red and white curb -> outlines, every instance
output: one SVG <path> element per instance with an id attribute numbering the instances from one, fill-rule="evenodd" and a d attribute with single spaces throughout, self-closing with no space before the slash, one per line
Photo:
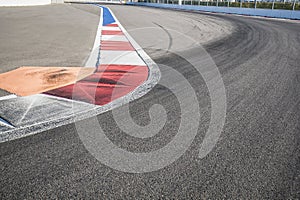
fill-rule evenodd
<path id="1" fill-rule="evenodd" d="M 51 113 L 52 108 L 46 109 L 47 112 L 42 113 L 40 117 L 36 117 L 36 122 L 30 119 L 28 124 L 24 123 L 4 131 L 5 132 L 0 132 L 0 142 L 3 142 L 27 136 L 51 129 L 80 120 L 92 117 L 128 103 L 143 96 L 151 90 L 158 82 L 161 75 L 158 67 L 154 61 L 150 58 L 128 33 L 113 14 L 109 8 L 104 8 L 109 10 L 115 21 L 115 22 L 103 26 L 103 18 L 101 15 L 100 18 L 98 28 L 94 44 L 90 55 L 85 65 L 87 67 L 96 67 L 95 77 L 99 72 L 100 76 L 105 76 L 105 71 L 100 71 L 103 69 L 108 69 L 112 71 L 117 71 L 118 68 L 127 69 L 134 68 L 137 75 L 146 73 L 143 69 L 147 69 L 146 79 L 141 82 L 136 81 L 134 84 L 139 84 L 134 87 L 132 87 L 126 90 L 122 90 L 123 94 L 110 101 L 105 101 L 105 104 L 98 104 L 94 102 L 80 101 L 71 99 L 62 98 L 58 95 L 49 93 L 33 95 L 27 97 L 23 97 L 22 101 L 26 102 L 33 102 L 37 99 L 41 99 L 44 102 L 47 97 L 47 103 L 53 101 L 53 103 L 48 105 L 62 104 L 67 114 L 63 114 L 63 110 L 59 111 L 59 115 L 56 117 L 48 117 Z M 3 101 L 0 100 L 0 104 L 4 101 L 8 103 L 12 101 L 18 102 L 19 97 L 12 95 L 8 98 L 2 97 Z M 82 81 L 83 88 L 90 83 L 87 80 Z M 31 110 L 27 109 L 22 118 L 30 114 Z M 132 78 L 130 76 L 127 80 L 131 83 Z M 44 110 L 44 106 L 40 106 L 41 112 Z M 103 9 L 101 6 L 101 12 L 103 16 Z M 136 80 L 142 81 L 141 78 Z M 32 103 L 28 104 L 32 107 Z"/>

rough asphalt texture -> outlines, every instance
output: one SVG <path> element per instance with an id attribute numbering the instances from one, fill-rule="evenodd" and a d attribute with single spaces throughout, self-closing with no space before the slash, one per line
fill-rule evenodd
<path id="1" fill-rule="evenodd" d="M 98 162 L 84 147 L 76 132 L 75 124 L 71 124 L 28 137 L 0 144 L 1 199 L 74 198 L 156 199 L 160 198 L 167 199 L 178 198 L 209 199 L 259 199 L 263 198 L 274 199 L 300 198 L 300 146 L 299 142 L 300 100 L 299 79 L 300 24 L 294 22 L 225 15 L 192 13 L 135 7 L 110 6 L 122 24 L 145 50 L 157 63 L 170 66 L 181 72 L 195 89 L 199 102 L 201 118 L 197 136 L 191 146 L 180 159 L 162 170 L 144 174 L 132 174 L 116 171 Z M 219 34 L 209 40 L 201 42 L 214 60 L 222 75 L 227 95 L 227 113 L 226 122 L 220 140 L 211 153 L 203 159 L 198 159 L 198 150 L 209 123 L 210 115 L 210 100 L 208 91 L 201 75 L 197 74 L 191 65 L 175 54 L 156 49 L 182 50 L 193 56 L 193 49 L 189 48 L 191 40 L 184 37 L 178 38 L 178 34 L 167 29 L 181 30 L 195 40 L 200 42 L 195 33 L 212 26 L 227 35 L 223 37 Z M 164 106 L 168 115 L 168 120 L 162 131 L 154 137 L 144 140 L 129 137 L 118 128 L 110 111 L 97 117 L 108 137 L 117 145 L 131 151 L 140 152 L 154 150 L 162 147 L 172 139 L 180 122 L 180 111 L 176 98 L 165 88 L 159 85 L 146 95 L 130 104 L 132 118 L 141 126 L 150 123 L 148 111 L 152 104 L 158 103 Z M 156 27 L 157 34 L 145 33 L 145 26 Z M 162 42 L 153 43 L 153 38 Z M 179 19 L 189 23 L 180 23 Z M 137 28 L 142 31 L 133 31 Z"/>

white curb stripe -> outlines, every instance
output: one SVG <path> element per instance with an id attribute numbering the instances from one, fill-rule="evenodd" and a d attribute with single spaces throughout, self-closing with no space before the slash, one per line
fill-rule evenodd
<path id="1" fill-rule="evenodd" d="M 125 35 L 102 35 L 102 36 L 101 40 L 106 41 L 128 41 L 128 40 Z"/>
<path id="2" fill-rule="evenodd" d="M 116 31 L 120 31 L 122 30 L 118 27 L 117 27 L 104 26 L 103 25 L 102 30 L 109 30 Z"/>
<path id="3" fill-rule="evenodd" d="M 101 50 L 101 52 L 100 63 L 105 65 L 106 64 L 126 65 L 146 65 L 144 61 L 140 58 L 136 51 L 115 51 Z"/>

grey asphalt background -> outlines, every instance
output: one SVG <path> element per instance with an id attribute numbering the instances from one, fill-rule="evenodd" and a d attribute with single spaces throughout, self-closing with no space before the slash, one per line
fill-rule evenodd
<path id="1" fill-rule="evenodd" d="M 1 199 L 73 198 L 110 199 L 170 199 L 174 198 L 213 199 L 299 199 L 300 169 L 299 120 L 299 80 L 300 24 L 295 22 L 203 13 L 203 14 L 124 6 L 110 6 L 122 24 L 151 57 L 159 64 L 168 65 L 182 73 L 194 88 L 198 98 L 201 115 L 200 125 L 197 136 L 191 146 L 180 159 L 162 170 L 144 174 L 132 174 L 116 171 L 100 163 L 85 149 L 76 132 L 75 124 L 71 124 L 28 137 L 0 144 Z M 198 148 L 208 127 L 210 116 L 210 99 L 205 83 L 200 75 L 196 73 L 191 65 L 175 54 L 156 49 L 181 50 L 194 57 L 191 41 L 167 29 L 180 30 L 201 43 L 214 60 L 222 75 L 227 95 L 227 119 L 220 140 L 211 153 L 203 159 L 198 159 Z M 146 125 L 149 121 L 148 111 L 151 105 L 158 103 L 164 106 L 168 115 L 168 120 L 162 131 L 153 138 L 142 140 L 127 136 L 118 128 L 110 111 L 97 117 L 108 137 L 117 145 L 131 151 L 148 151 L 161 148 L 172 139 L 179 125 L 180 111 L 176 98 L 165 88 L 159 85 L 145 96 L 130 104 L 132 118 L 140 125 Z M 208 31 L 209 40 L 200 35 L 202 31 Z M 155 27 L 154 32 L 149 31 L 148 26 Z"/>

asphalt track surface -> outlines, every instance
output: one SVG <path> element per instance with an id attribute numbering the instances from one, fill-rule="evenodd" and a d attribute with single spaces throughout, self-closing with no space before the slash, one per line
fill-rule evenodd
<path id="1" fill-rule="evenodd" d="M 200 126 L 196 137 L 189 149 L 177 161 L 163 169 L 145 174 L 131 174 L 114 170 L 98 162 L 85 148 L 77 134 L 75 125 L 71 124 L 31 136 L 0 144 L 1 164 L 1 199 L 40 198 L 113 198 L 117 199 L 132 198 L 171 198 L 234 199 L 241 198 L 254 199 L 261 198 L 276 199 L 299 198 L 300 170 L 299 117 L 300 99 L 299 80 L 300 25 L 296 22 L 226 15 L 192 13 L 126 6 L 109 6 L 122 24 L 151 57 L 156 63 L 171 66 L 185 76 L 194 89 L 198 97 L 201 114 Z M 224 38 L 220 33 L 208 40 L 199 41 L 214 60 L 222 76 L 226 91 L 227 103 L 227 111 L 226 122 L 219 140 L 214 149 L 203 159 L 198 158 L 199 146 L 208 127 L 211 109 L 209 93 L 201 75 L 197 74 L 191 65 L 177 55 L 171 52 L 179 49 L 192 56 L 195 49 L 190 48 L 192 43 L 190 39 L 173 34 L 167 29 L 180 30 L 198 42 L 200 31 L 208 27 L 223 30 Z M 150 123 L 148 111 L 152 104 L 159 103 L 165 107 L 168 117 L 165 127 L 154 137 L 144 140 L 126 136 L 117 126 L 110 111 L 98 116 L 99 121 L 109 138 L 117 145 L 125 149 L 136 152 L 146 152 L 160 148 L 169 142 L 175 134 L 180 122 L 180 111 L 176 98 L 165 88 L 159 85 L 146 95 L 130 104 L 131 117 L 141 126 Z M 162 34 L 153 34 L 147 29 L 150 25 Z M 178 18 L 188 23 L 178 23 Z M 81 122 L 89 124 L 89 119 Z M 158 40 L 162 42 L 153 43 Z"/>

